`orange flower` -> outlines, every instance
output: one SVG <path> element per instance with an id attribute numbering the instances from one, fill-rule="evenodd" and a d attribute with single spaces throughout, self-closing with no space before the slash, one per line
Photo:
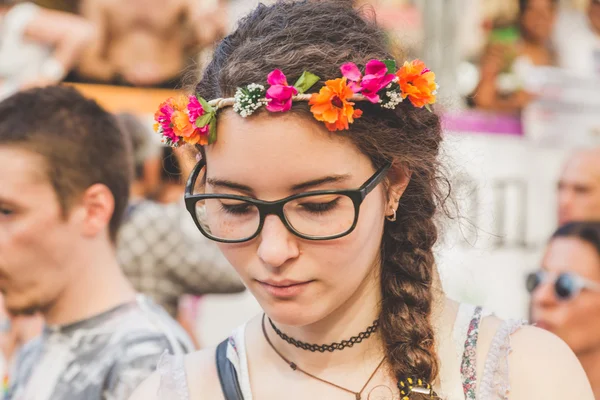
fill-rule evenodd
<path id="1" fill-rule="evenodd" d="M 171 117 L 171 127 L 175 135 L 182 138 L 186 142 L 193 145 L 197 144 L 204 145 L 208 145 L 208 135 L 198 128 L 190 121 L 190 117 L 187 111 L 188 101 L 189 103 L 188 97 L 181 95 L 171 101 L 171 105 L 174 110 Z"/>
<path id="2" fill-rule="evenodd" d="M 398 83 L 401 89 L 403 99 L 408 98 L 415 107 L 421 108 L 427 105 L 436 103 L 437 85 L 435 82 L 435 74 L 427 68 L 422 60 L 415 60 L 411 62 L 405 62 L 403 66 L 396 74 L 399 79 Z"/>
<path id="3" fill-rule="evenodd" d="M 177 136 L 185 138 L 191 137 L 194 132 L 195 128 L 189 120 L 189 116 L 183 111 L 174 111 L 171 121 L 173 125 L 173 130 Z"/>
<path id="4" fill-rule="evenodd" d="M 347 84 L 347 77 L 332 80 L 326 81 L 324 86 L 319 93 L 314 93 L 309 102 L 311 106 L 311 110 L 316 120 L 324 122 L 329 131 L 344 130 L 349 129 L 349 125 L 362 115 L 362 111 L 354 108 L 354 103 L 348 100 L 355 94 Z"/>

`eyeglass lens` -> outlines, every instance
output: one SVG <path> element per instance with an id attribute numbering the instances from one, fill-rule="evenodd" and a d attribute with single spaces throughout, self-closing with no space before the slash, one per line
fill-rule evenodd
<path id="1" fill-rule="evenodd" d="M 345 233 L 350 230 L 354 222 L 356 210 L 353 202 L 348 196 L 337 194 L 323 194 L 293 199 L 285 204 L 283 210 L 286 221 L 295 231 L 303 235 L 314 237 L 329 237 Z M 217 198 L 199 200 L 195 206 L 196 217 L 203 230 L 213 237 L 224 240 L 243 240 L 254 236 L 260 227 L 261 219 L 259 209 L 255 204 L 239 199 Z"/>

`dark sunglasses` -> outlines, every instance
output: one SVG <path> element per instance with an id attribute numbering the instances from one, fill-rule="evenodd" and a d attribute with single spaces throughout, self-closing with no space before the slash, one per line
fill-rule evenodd
<path id="1" fill-rule="evenodd" d="M 533 293 L 540 285 L 548 281 L 552 282 L 556 297 L 561 300 L 568 300 L 573 298 L 580 294 L 583 289 L 586 289 L 595 292 L 600 293 L 600 283 L 585 278 L 577 274 L 568 272 L 557 274 L 552 274 L 540 269 L 539 271 L 529 274 L 526 279 L 526 286 L 529 293 Z"/>

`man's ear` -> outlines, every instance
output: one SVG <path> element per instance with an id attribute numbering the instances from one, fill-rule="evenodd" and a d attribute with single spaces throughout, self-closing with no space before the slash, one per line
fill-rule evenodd
<path id="1" fill-rule="evenodd" d="M 94 184 L 85 191 L 78 202 L 76 216 L 81 227 L 84 236 L 93 237 L 108 229 L 112 217 L 114 212 L 115 202 L 113 194 L 107 186 L 103 184 Z"/>

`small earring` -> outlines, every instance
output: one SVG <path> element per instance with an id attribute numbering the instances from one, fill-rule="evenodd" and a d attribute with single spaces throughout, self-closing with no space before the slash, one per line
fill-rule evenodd
<path id="1" fill-rule="evenodd" d="M 395 222 L 397 218 L 397 216 L 396 209 L 393 209 L 393 215 L 389 216 L 386 216 L 386 219 L 391 222 Z"/>

